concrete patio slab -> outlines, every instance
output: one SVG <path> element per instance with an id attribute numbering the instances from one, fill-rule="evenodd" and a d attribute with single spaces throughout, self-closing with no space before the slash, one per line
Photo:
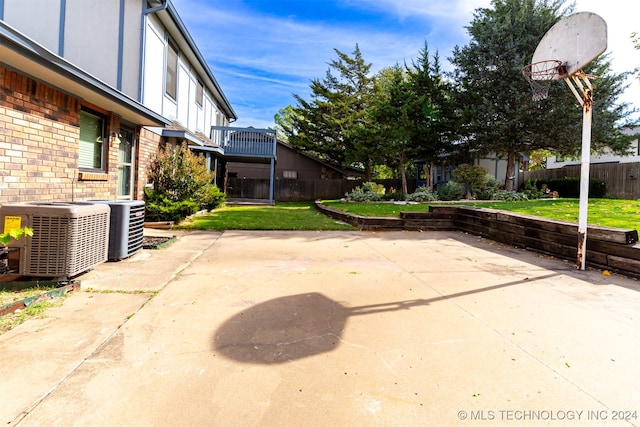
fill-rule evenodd
<path id="1" fill-rule="evenodd" d="M 23 404 L 19 418 L 2 418 L 6 425 L 90 425 L 94 426 L 299 425 L 311 426 L 410 425 L 640 425 L 640 369 L 637 362 L 640 351 L 640 288 L 637 281 L 596 271 L 579 272 L 567 263 L 457 232 L 227 232 L 206 238 L 185 234 L 178 241 L 210 242 L 149 301 L 89 354 L 60 370 L 60 378 L 42 400 Z M 28 323 L 11 332 L 24 337 L 21 346 L 38 345 L 28 339 Z M 52 361 L 70 358 L 61 348 L 47 353 Z M 155 262 L 170 262 L 153 254 L 143 263 L 153 271 Z M 56 317 L 47 331 L 53 339 L 66 331 L 55 327 Z M 67 310 L 75 295 L 60 308 Z"/>

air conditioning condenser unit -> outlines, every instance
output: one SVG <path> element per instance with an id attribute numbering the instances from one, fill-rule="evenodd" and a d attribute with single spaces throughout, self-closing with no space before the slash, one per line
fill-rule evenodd
<path id="1" fill-rule="evenodd" d="M 0 226 L 5 232 L 7 227 L 15 228 L 30 227 L 33 231 L 33 236 L 26 236 L 9 243 L 9 249 L 20 252 L 15 257 L 18 264 L 18 274 L 26 276 L 66 279 L 76 276 L 107 260 L 110 213 L 109 205 L 86 202 L 30 202 L 26 203 L 7 204 L 0 206 Z"/>
<path id="2" fill-rule="evenodd" d="M 130 257 L 142 249 L 143 245 L 145 202 L 137 200 L 90 200 L 91 203 L 101 203 L 109 205 L 111 211 L 110 218 L 108 260 L 113 261 L 121 260 Z"/>

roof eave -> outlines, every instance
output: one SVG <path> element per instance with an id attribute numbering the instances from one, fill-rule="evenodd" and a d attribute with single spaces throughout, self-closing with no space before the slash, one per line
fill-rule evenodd
<path id="1" fill-rule="evenodd" d="M 92 103 L 115 113 L 128 120 L 141 125 L 165 125 L 171 122 L 166 118 L 79 68 L 63 58 L 53 53 L 4 22 L 0 19 L 0 63 L 9 68 L 43 82 L 78 98 Z"/>

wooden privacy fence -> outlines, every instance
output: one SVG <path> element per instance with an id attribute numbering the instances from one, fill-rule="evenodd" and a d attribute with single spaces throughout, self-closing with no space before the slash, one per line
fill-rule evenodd
<path id="1" fill-rule="evenodd" d="M 339 179 L 332 180 L 322 179 L 309 180 L 299 179 L 277 179 L 275 183 L 274 200 L 279 201 L 311 201 L 321 199 L 340 199 L 356 187 L 362 185 L 363 181 Z M 245 199 L 269 199 L 269 179 L 253 179 L 229 178 L 227 184 L 227 197 Z M 384 186 L 388 192 L 390 188 L 401 189 L 401 181 L 397 178 L 387 180 L 374 180 Z M 415 191 L 415 180 L 407 184 L 409 192 Z"/>
<path id="2" fill-rule="evenodd" d="M 590 178 L 596 178 L 606 182 L 607 194 L 616 198 L 634 200 L 640 198 L 640 163 L 595 164 L 590 165 Z M 575 178 L 580 178 L 580 165 L 576 166 L 567 166 L 562 168 L 520 172 L 520 183 L 530 179 L 556 179 L 568 177 Z"/>

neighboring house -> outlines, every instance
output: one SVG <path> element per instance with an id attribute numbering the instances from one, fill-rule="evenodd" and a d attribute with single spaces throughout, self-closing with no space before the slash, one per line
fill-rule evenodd
<path id="1" fill-rule="evenodd" d="M 487 169 L 488 173 L 496 178 L 496 179 L 501 185 L 505 185 L 507 166 L 507 159 L 493 153 L 491 154 L 479 155 L 474 157 L 473 165 L 479 165 Z M 519 180 L 519 171 L 528 170 L 529 162 L 529 157 L 523 153 L 519 153 L 515 160 L 515 173 L 513 177 L 513 187 L 517 190 L 522 183 Z"/>
<path id="2" fill-rule="evenodd" d="M 431 179 L 434 189 L 453 179 L 453 172 L 459 164 L 468 163 L 484 167 L 490 175 L 494 176 L 501 185 L 505 184 L 506 177 L 507 159 L 492 153 L 481 155 L 473 155 L 463 161 L 455 159 L 448 155 L 444 155 L 440 157 L 440 162 L 434 164 L 432 168 Z M 518 171 L 528 170 L 529 157 L 523 153 L 516 157 L 514 181 L 514 188 L 518 189 L 521 184 Z M 423 161 L 416 162 L 418 170 L 418 186 L 423 186 L 428 184 L 426 163 Z"/>
<path id="3" fill-rule="evenodd" d="M 302 180 L 333 179 L 339 179 L 360 178 L 364 174 L 360 171 L 342 169 L 295 149 L 284 141 L 278 140 L 276 150 L 275 179 L 298 179 Z M 227 164 L 228 176 L 232 178 L 263 179 L 269 177 L 269 166 L 266 164 L 254 163 L 250 164 L 246 163 L 241 163 L 231 162 Z"/>
<path id="4" fill-rule="evenodd" d="M 637 137 L 632 143 L 630 147 L 630 154 L 626 155 L 618 155 L 613 153 L 609 150 L 605 150 L 603 154 L 592 154 L 590 157 L 590 164 L 623 163 L 633 163 L 640 162 L 640 146 Z M 546 169 L 555 169 L 569 166 L 580 165 L 581 161 L 580 157 L 574 158 L 565 158 L 557 156 L 547 158 Z M 636 135 L 640 134 L 640 128 L 636 128 L 625 132 L 629 135 Z"/>
<path id="5" fill-rule="evenodd" d="M 224 154 L 224 147 L 211 138 L 211 126 L 226 126 L 237 117 L 170 0 L 0 0 L 0 203 L 31 201 L 73 201 L 92 199 L 142 199 L 144 186 L 148 184 L 147 168 L 161 144 L 186 142 L 209 159 L 212 171 Z"/>

